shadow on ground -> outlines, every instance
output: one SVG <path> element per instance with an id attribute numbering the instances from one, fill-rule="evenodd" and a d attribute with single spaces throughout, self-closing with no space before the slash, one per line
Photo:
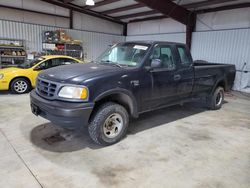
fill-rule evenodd
<path id="1" fill-rule="evenodd" d="M 0 96 L 3 95 L 10 95 L 12 93 L 9 91 L 0 91 Z"/>
<path id="2" fill-rule="evenodd" d="M 32 143 L 36 145 L 36 146 L 45 150 L 51 151 L 54 152 L 68 152 L 77 151 L 86 148 L 97 149 L 101 147 L 95 144 L 94 144 L 88 135 L 88 132 L 86 128 L 84 128 L 74 131 L 72 131 L 60 128 L 56 126 L 51 123 L 48 123 L 37 126 L 31 131 L 30 138 Z"/>
<path id="3" fill-rule="evenodd" d="M 31 131 L 30 138 L 33 144 L 42 149 L 54 152 L 70 152 L 80 150 L 85 148 L 98 149 L 102 147 L 95 144 L 90 138 L 86 127 L 76 131 L 71 131 L 60 128 L 56 126 L 51 123 L 46 123 L 36 127 Z M 139 132 L 146 131 L 150 131 L 149 129 L 166 124 L 200 113 L 208 109 L 206 109 L 203 103 L 193 102 L 195 103 L 189 103 L 182 106 L 175 106 L 166 108 L 143 114 L 137 119 L 131 121 L 128 131 L 128 135 L 134 135 Z"/>
<path id="4" fill-rule="evenodd" d="M 6 95 L 4 96 L 8 95 L 12 96 L 11 95 L 15 96 L 24 95 L 28 93 L 29 93 L 31 92 L 27 92 L 22 94 L 17 94 L 10 92 L 12 91 L 6 90 L 8 91 L 0 91 L 0 97 L 2 94 L 2 96 Z"/>

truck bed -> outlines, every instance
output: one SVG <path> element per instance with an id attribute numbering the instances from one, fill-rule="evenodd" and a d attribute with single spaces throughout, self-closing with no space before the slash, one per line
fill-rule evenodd
<path id="1" fill-rule="evenodd" d="M 232 66 L 230 67 L 235 66 L 230 64 L 215 63 L 209 62 L 202 60 L 197 60 L 195 61 L 194 62 L 194 66 L 196 66 L 196 67 L 200 66 L 204 67 L 205 66 L 209 67 L 213 66 L 220 67 L 220 66 L 224 67 L 228 67 Z"/>
<path id="2" fill-rule="evenodd" d="M 226 91 L 228 91 L 232 88 L 234 80 L 235 74 L 235 65 L 227 64 L 212 63 L 204 61 L 198 60 L 199 61 L 194 61 L 194 73 L 195 71 L 194 87 L 193 94 L 203 92 L 208 92 L 215 84 L 216 86 L 216 80 L 221 80 L 220 78 L 224 77 L 224 81 L 223 85 L 224 85 Z"/>

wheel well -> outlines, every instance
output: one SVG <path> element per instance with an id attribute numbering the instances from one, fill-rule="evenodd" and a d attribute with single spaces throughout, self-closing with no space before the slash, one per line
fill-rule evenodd
<path id="1" fill-rule="evenodd" d="M 226 89 L 226 84 L 224 80 L 220 80 L 222 81 L 219 81 L 215 89 L 219 87 L 222 87 L 225 91 Z"/>
<path id="2" fill-rule="evenodd" d="M 113 102 L 121 105 L 127 110 L 130 115 L 134 117 L 136 112 L 134 111 L 136 110 L 133 103 L 132 99 L 127 95 L 125 94 L 118 93 L 114 94 L 111 94 L 95 102 L 94 112 L 100 105 L 102 105 L 104 103 L 109 102 Z"/>
<path id="3" fill-rule="evenodd" d="M 10 89 L 11 87 L 11 85 L 14 80 L 18 78 L 22 78 L 28 81 L 31 88 L 32 85 L 30 79 L 24 76 L 19 76 L 14 78 L 10 81 L 9 86 Z"/>

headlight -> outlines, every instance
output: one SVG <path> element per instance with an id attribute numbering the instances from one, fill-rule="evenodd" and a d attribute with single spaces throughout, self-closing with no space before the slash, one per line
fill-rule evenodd
<path id="1" fill-rule="evenodd" d="M 58 96 L 63 98 L 74 99 L 79 99 L 84 100 L 88 99 L 88 89 L 86 87 L 82 87 L 68 86 L 64 86 L 59 92 Z"/>
<path id="2" fill-rule="evenodd" d="M 5 74 L 0 74 L 0 79 L 3 79 L 4 75 Z"/>

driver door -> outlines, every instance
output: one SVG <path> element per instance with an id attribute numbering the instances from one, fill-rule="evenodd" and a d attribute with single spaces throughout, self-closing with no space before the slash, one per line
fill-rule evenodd
<path id="1" fill-rule="evenodd" d="M 152 85 L 152 90 L 150 104 L 151 108 L 156 108 L 169 104 L 173 103 L 177 100 L 178 100 L 176 83 L 175 79 L 176 67 L 176 62 L 174 58 L 174 50 L 170 45 L 158 44 L 154 46 L 154 48 L 151 56 L 149 61 L 152 62 L 155 60 L 160 61 L 160 66 L 155 68 L 152 68 L 147 74 L 151 77 Z"/>

